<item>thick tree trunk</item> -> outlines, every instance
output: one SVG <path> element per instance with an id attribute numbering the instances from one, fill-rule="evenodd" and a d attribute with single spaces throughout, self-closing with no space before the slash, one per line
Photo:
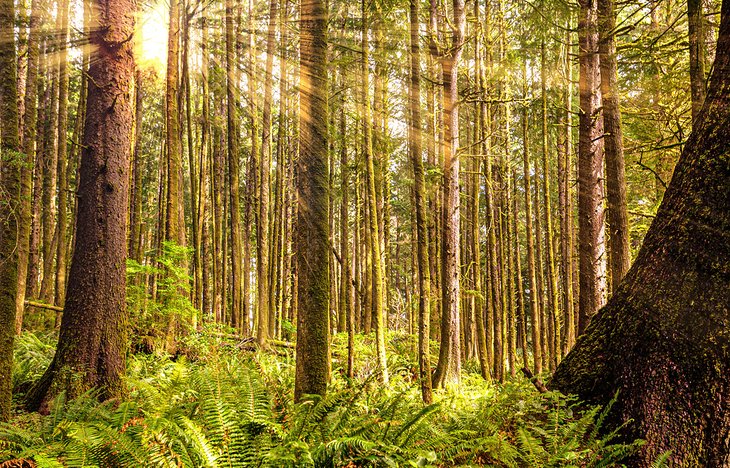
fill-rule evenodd
<path id="1" fill-rule="evenodd" d="M 13 29 L 15 22 L 15 8 L 13 0 L 3 0 L 0 4 L 0 37 L 4 38 L 0 43 L 0 119 L 2 123 L 0 146 L 0 192 L 4 194 L 0 207 L 0 421 L 7 421 L 11 414 L 11 402 L 13 359 L 13 346 L 15 329 L 18 259 L 16 249 L 18 230 L 17 212 L 20 205 L 21 181 L 21 168 L 25 162 L 20 152 L 19 129 L 19 118 L 17 98 L 17 60 Z"/>
<path id="2" fill-rule="evenodd" d="M 622 434 L 628 439 L 640 437 L 647 441 L 631 466 L 648 467 L 659 454 L 671 449 L 670 466 L 730 467 L 730 341 L 727 336 L 730 322 L 730 184 L 730 1 L 723 1 L 716 60 L 706 101 L 678 163 L 665 197 L 634 264 L 610 301 L 599 313 L 557 370 L 550 385 L 566 393 L 575 393 L 588 402 L 606 403 L 618 392 L 618 399 L 611 412 L 617 422 L 629 421 Z"/>
<path id="3" fill-rule="evenodd" d="M 300 152 L 298 160 L 297 186 L 299 198 L 297 226 L 295 235 L 298 279 L 298 317 L 297 326 L 295 400 L 300 400 L 307 394 L 325 395 L 329 376 L 330 365 L 329 334 L 329 226 L 327 217 L 329 201 L 327 155 L 327 115 L 326 36 L 327 13 L 322 0 L 303 0 L 301 4 L 300 59 Z"/>
<path id="4" fill-rule="evenodd" d="M 89 73 L 89 84 L 78 195 L 77 241 L 71 265 L 66 303 L 56 353 L 50 366 L 28 395 L 28 404 L 33 409 L 47 410 L 49 401 L 63 390 L 69 398 L 74 398 L 90 388 L 98 387 L 101 400 L 121 396 L 124 390 L 122 378 L 125 368 L 127 321 L 125 302 L 126 216 L 128 204 L 128 178 L 133 116 L 131 101 L 134 70 L 133 47 L 129 39 L 134 29 L 136 6 L 133 0 L 98 0 L 95 5 L 90 37 L 93 52 Z"/>

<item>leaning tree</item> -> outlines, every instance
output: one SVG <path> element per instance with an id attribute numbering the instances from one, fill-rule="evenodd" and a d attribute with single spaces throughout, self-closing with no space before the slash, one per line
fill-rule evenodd
<path id="1" fill-rule="evenodd" d="M 61 391 L 65 391 L 68 397 L 74 397 L 91 388 L 98 388 L 101 399 L 119 396 L 123 387 L 121 381 L 125 368 L 127 321 L 125 301 L 125 271 L 129 164 L 133 127 L 132 105 L 134 66 L 132 42 L 135 20 L 136 0 L 94 0 L 92 10 L 92 22 L 89 34 L 92 53 L 88 74 L 89 82 L 79 181 L 76 242 L 69 275 L 68 288 L 57 349 L 52 363 L 27 396 L 30 409 L 46 410 L 50 400 Z"/>
<path id="2" fill-rule="evenodd" d="M 557 370 L 550 385 L 566 393 L 573 393 L 590 402 L 605 403 L 619 393 L 613 411 L 614 423 L 626 423 L 625 436 L 647 440 L 632 466 L 648 467 L 662 452 L 671 451 L 672 466 L 730 467 L 730 0 L 724 0 L 721 11 L 721 21 L 715 63 L 704 106 L 676 167 L 671 184 L 634 264 L 610 301 L 593 319 L 585 333 Z"/>

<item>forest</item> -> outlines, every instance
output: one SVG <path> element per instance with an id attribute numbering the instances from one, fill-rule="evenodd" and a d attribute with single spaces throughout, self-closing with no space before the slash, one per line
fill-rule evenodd
<path id="1" fill-rule="evenodd" d="M 0 0 L 0 467 L 452 467 L 730 467 L 730 0 Z"/>

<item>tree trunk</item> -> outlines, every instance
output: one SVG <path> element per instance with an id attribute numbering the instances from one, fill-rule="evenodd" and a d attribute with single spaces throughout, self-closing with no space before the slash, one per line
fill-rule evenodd
<path id="1" fill-rule="evenodd" d="M 529 156 L 528 115 L 527 106 L 523 111 L 522 125 L 523 141 L 523 175 L 525 206 L 527 253 L 527 263 L 529 282 L 529 297 L 531 332 L 533 357 L 535 374 L 539 374 L 543 371 L 542 339 L 539 306 L 538 302 L 536 266 L 533 225 L 531 194 L 531 175 Z M 525 98 L 527 98 L 526 91 L 526 81 L 524 85 Z M 527 80 L 526 72 L 524 79 Z"/>
<path id="2" fill-rule="evenodd" d="M 272 75 L 275 47 L 278 0 L 269 0 L 269 14 L 264 85 L 265 89 L 262 117 L 262 133 L 259 178 L 259 215 L 257 243 L 258 251 L 257 265 L 258 275 L 258 297 L 257 301 L 258 309 L 258 315 L 257 342 L 263 347 L 271 334 L 271 327 L 274 323 L 271 314 L 270 307 L 269 246 L 270 234 L 269 230 L 270 194 L 271 136 L 272 93 L 273 83 Z"/>
<path id="3" fill-rule="evenodd" d="M 329 377 L 330 360 L 329 339 L 329 226 L 327 217 L 329 201 L 327 155 L 327 114 L 326 35 L 327 13 L 322 0 L 306 0 L 301 2 L 300 59 L 300 150 L 298 161 L 298 215 L 295 239 L 295 249 L 297 257 L 298 289 L 298 324 L 297 329 L 295 399 L 300 400 L 308 394 L 325 395 Z"/>
<path id="4" fill-rule="evenodd" d="M 444 230 L 442 243 L 443 299 L 441 349 L 439 355 L 439 360 L 434 377 L 434 385 L 438 386 L 459 381 L 461 369 L 460 308 L 460 202 L 459 178 L 460 164 L 458 151 L 459 145 L 458 71 L 464 41 L 465 11 L 463 0 L 453 0 L 453 32 L 451 49 L 443 59 L 444 77 L 444 100 L 443 116 L 446 137 L 443 145 L 444 155 L 444 171 L 443 214 Z"/>
<path id="5" fill-rule="evenodd" d="M 364 149 L 366 161 L 366 172 L 367 196 L 369 212 L 368 221 L 372 275 L 372 319 L 376 334 L 376 349 L 381 380 L 387 384 L 388 380 L 388 373 L 385 342 L 385 327 L 383 298 L 385 297 L 383 290 L 385 282 L 378 222 L 377 182 L 376 178 L 372 136 L 372 120 L 369 87 L 369 68 L 368 13 L 365 0 L 362 3 L 363 26 L 362 30 L 363 56 L 362 68 L 363 74 L 362 82 L 364 97 Z"/>
<path id="6" fill-rule="evenodd" d="M 68 40 L 69 28 L 68 24 L 69 10 L 69 0 L 60 0 L 58 11 L 58 23 L 60 27 L 58 33 L 60 37 L 58 56 L 59 64 L 59 97 L 57 138 L 58 142 L 57 149 L 57 173 L 58 179 L 57 183 L 58 191 L 57 201 L 58 205 L 57 230 L 55 287 L 56 295 L 55 305 L 64 306 L 66 291 L 67 232 L 68 187 L 67 170 L 68 160 L 67 145 L 68 107 L 69 79 L 67 62 L 69 41 Z"/>
<path id="7" fill-rule="evenodd" d="M 40 43 L 40 0 L 36 0 L 32 2 L 29 20 L 29 30 L 27 46 L 27 66 L 26 89 L 24 97 L 23 130 L 23 150 L 26 156 L 26 163 L 21 170 L 21 189 L 19 210 L 20 214 L 18 228 L 18 286 L 16 300 L 16 334 L 22 331 L 23 315 L 25 307 L 24 303 L 26 295 L 30 250 L 30 234 L 32 214 L 31 199 L 32 195 L 33 167 L 35 159 L 35 152 L 37 111 L 39 55 Z"/>
<path id="8" fill-rule="evenodd" d="M 596 0 L 580 0 L 580 14 L 578 30 L 580 50 L 579 54 L 580 72 L 579 86 L 580 91 L 579 140 L 578 181 L 579 255 L 579 313 L 578 334 L 584 332 L 591 318 L 604 303 L 606 278 L 605 273 L 605 237 L 603 205 L 603 125 L 599 115 L 601 104 L 599 58 L 598 54 L 597 7 Z"/>
<path id="9" fill-rule="evenodd" d="M 231 275 L 232 299 L 230 312 L 231 324 L 236 329 L 247 318 L 242 315 L 242 264 L 241 228 L 240 217 L 239 188 L 238 120 L 236 114 L 236 90 L 235 73 L 236 65 L 234 58 L 233 4 L 232 0 L 226 0 L 225 10 L 226 54 L 226 72 L 227 133 L 229 201 L 231 236 Z"/>
<path id="10" fill-rule="evenodd" d="M 183 203 L 180 176 L 182 172 L 182 163 L 178 105 L 178 79 L 180 6 L 178 0 L 172 0 L 170 4 L 168 46 L 166 82 L 166 120 L 167 194 L 166 207 L 165 240 L 172 241 L 181 246 L 184 245 L 184 227 L 180 222 L 180 213 Z"/>
<path id="11" fill-rule="evenodd" d="M 0 190 L 3 194 L 3 201 L 0 205 L 0 421 L 8 421 L 11 415 L 13 355 L 13 345 L 15 332 L 16 298 L 18 283 L 18 259 L 16 249 L 18 237 L 18 223 L 16 214 L 20 205 L 21 183 L 21 168 L 25 162 L 20 150 L 19 131 L 19 118 L 17 98 L 17 60 L 14 37 L 15 9 L 13 0 L 3 0 L 0 4 L 0 37 L 4 38 L 0 43 L 0 118 L 2 122 L 2 134 L 0 140 Z"/>
<path id="12" fill-rule="evenodd" d="M 598 0 L 598 19 L 600 31 L 599 53 L 600 57 L 601 92 L 603 104 L 606 186 L 608 205 L 607 219 L 609 229 L 608 242 L 611 291 L 614 292 L 630 267 L 630 254 L 625 171 L 621 116 L 619 105 L 617 64 L 615 39 L 616 17 L 614 0 Z"/>
<path id="13" fill-rule="evenodd" d="M 573 165 L 571 163 L 572 137 L 572 63 L 570 57 L 570 21 L 568 21 L 565 36 L 565 45 L 563 61 L 563 67 L 565 75 L 566 88 L 562 94 L 564 108 L 561 112 L 559 124 L 560 138 L 558 146 L 558 171 L 560 234 L 561 272 L 563 312 L 562 354 L 565 355 L 572 347 L 575 341 L 575 323 L 573 281 L 573 219 L 572 200 L 570 186 L 570 176 Z"/>
<path id="14" fill-rule="evenodd" d="M 133 34 L 136 8 L 132 0 L 97 0 L 93 8 L 90 41 L 93 50 L 89 73 L 89 85 L 78 195 L 77 241 L 71 265 L 67 296 L 56 353 L 50 366 L 28 395 L 29 408 L 47 411 L 49 402 L 61 391 L 65 391 L 69 399 L 74 398 L 91 388 L 98 387 L 100 400 L 121 396 L 124 390 L 122 378 L 125 368 L 128 328 L 125 300 L 126 216 L 128 204 L 128 178 L 133 116 L 131 100 L 134 70 L 133 45 L 127 39 Z"/>
<path id="15" fill-rule="evenodd" d="M 418 298 L 418 344 L 419 376 L 423 402 L 428 404 L 432 402 L 432 388 L 429 341 L 430 337 L 430 279 L 428 249 L 428 237 L 425 204 L 425 193 L 424 172 L 422 156 L 421 111 L 420 94 L 420 71 L 419 0 L 409 0 L 410 26 L 410 60 L 409 103 L 409 150 L 414 173 L 415 229 L 417 256 Z"/>
<path id="16" fill-rule="evenodd" d="M 696 466 L 721 467 L 730 465 L 730 350 L 727 333 L 730 320 L 730 286 L 728 270 L 730 255 L 730 161 L 728 157 L 730 134 L 730 1 L 723 1 L 715 65 L 706 101 L 677 165 L 670 185 L 636 260 L 611 300 L 592 321 L 586 332 L 557 370 L 550 385 L 564 392 L 575 393 L 586 401 L 605 403 L 619 393 L 611 414 L 617 423 L 628 421 L 622 436 L 627 439 L 642 438 L 647 441 L 630 466 L 648 467 L 659 454 L 671 449 L 670 466 Z"/>
<path id="17" fill-rule="evenodd" d="M 542 149 L 543 195 L 545 230 L 545 243 L 547 270 L 547 278 L 546 282 L 548 294 L 546 316 L 550 333 L 549 352 L 549 362 L 550 370 L 554 371 L 560 358 L 560 325 L 558 279 L 556 270 L 553 223 L 552 219 L 551 190 L 550 182 L 551 178 L 548 159 L 549 154 L 548 137 L 548 111 L 547 107 L 546 60 L 545 42 L 544 39 L 541 43 L 541 92 Z"/>

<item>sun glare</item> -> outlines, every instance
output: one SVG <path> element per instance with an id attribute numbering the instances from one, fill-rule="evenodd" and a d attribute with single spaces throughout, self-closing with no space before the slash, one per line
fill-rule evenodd
<path id="1" fill-rule="evenodd" d="M 147 8 L 141 13 L 137 23 L 137 32 L 139 39 L 135 48 L 137 63 L 143 68 L 151 68 L 163 74 L 166 68 L 168 31 L 169 11 L 169 7 L 166 1 L 160 0 Z"/>

